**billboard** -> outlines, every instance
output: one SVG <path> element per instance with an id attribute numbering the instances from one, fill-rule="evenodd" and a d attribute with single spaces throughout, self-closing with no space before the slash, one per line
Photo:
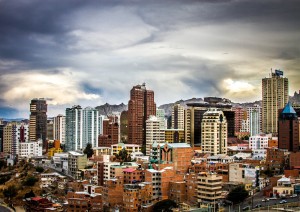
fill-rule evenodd
<path id="1" fill-rule="evenodd" d="M 277 76 L 283 76 L 283 71 L 277 70 L 275 70 L 276 77 Z"/>

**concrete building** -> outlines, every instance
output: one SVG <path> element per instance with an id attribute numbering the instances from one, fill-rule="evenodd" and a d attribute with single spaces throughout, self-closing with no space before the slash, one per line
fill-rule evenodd
<path id="1" fill-rule="evenodd" d="M 160 126 L 160 121 L 157 117 L 153 116 L 149 116 L 149 117 L 146 121 L 146 155 L 150 155 L 151 147 L 154 141 L 159 144 L 161 144 L 165 142 L 165 133 L 164 129 L 161 129 Z"/>
<path id="2" fill-rule="evenodd" d="M 75 179 L 81 179 L 81 172 L 80 170 L 85 168 L 87 164 L 87 155 L 85 155 L 85 154 L 73 151 L 69 151 L 68 154 L 68 174 L 72 176 Z"/>
<path id="3" fill-rule="evenodd" d="M 19 153 L 19 147 L 20 143 L 28 142 L 29 140 L 29 127 L 27 124 L 23 123 L 9 123 L 4 127 L 3 132 L 3 152 L 5 153 L 9 153 L 13 155 L 18 155 Z"/>
<path id="4" fill-rule="evenodd" d="M 119 151 L 121 151 L 124 147 L 127 151 L 129 155 L 130 154 L 134 152 L 141 152 L 141 146 L 139 145 L 133 144 L 129 144 L 119 143 L 117 144 L 111 145 L 111 155 L 114 155 L 119 153 Z"/>
<path id="5" fill-rule="evenodd" d="M 165 141 L 169 143 L 178 143 L 186 141 L 184 140 L 185 138 L 185 134 L 184 129 L 165 129 Z"/>
<path id="6" fill-rule="evenodd" d="M 238 163 L 232 163 L 230 164 L 229 165 L 229 182 L 234 182 L 238 183 L 249 184 L 251 188 L 253 184 L 253 182 L 256 178 L 256 171 L 257 169 L 253 166 L 248 164 Z"/>
<path id="7" fill-rule="evenodd" d="M 165 129 L 167 128 L 166 123 L 165 117 L 165 113 L 164 109 L 158 109 L 157 107 L 156 112 L 156 116 L 160 124 L 160 129 Z"/>
<path id="8" fill-rule="evenodd" d="M 269 137 L 267 135 L 263 134 L 260 135 L 252 136 L 249 138 L 249 149 L 255 150 L 258 149 L 263 149 L 268 148 L 269 142 Z"/>
<path id="9" fill-rule="evenodd" d="M 98 110 L 90 107 L 85 107 L 87 108 L 83 109 L 78 105 L 66 109 L 66 134 L 65 136 L 66 140 L 66 144 L 65 146 L 67 151 L 73 151 L 82 150 L 86 147 L 88 143 L 92 143 L 92 147 L 97 147 L 98 143 L 98 137 L 100 133 L 101 127 L 101 119 Z"/>
<path id="10" fill-rule="evenodd" d="M 118 116 L 112 115 L 104 119 L 103 120 L 103 131 L 101 135 L 99 135 L 98 142 L 98 146 L 101 147 L 111 147 L 111 145 L 118 144 L 120 135 L 119 134 L 120 129 L 119 126 L 119 120 Z"/>
<path id="11" fill-rule="evenodd" d="M 235 137 L 235 121 L 234 117 L 235 117 L 234 111 L 232 111 L 232 106 L 229 100 L 215 97 L 205 97 L 203 103 L 188 103 L 185 112 L 185 142 L 189 144 L 193 147 L 195 146 L 200 147 L 202 140 L 201 132 L 202 134 L 201 123 L 203 118 L 203 114 L 210 108 L 217 108 L 221 110 L 226 118 L 228 124 L 227 137 Z"/>
<path id="12" fill-rule="evenodd" d="M 262 78 L 262 132 L 267 133 L 277 134 L 278 126 L 278 110 L 283 108 L 288 102 L 289 95 L 288 94 L 288 87 L 289 87 L 287 78 L 283 77 L 283 72 L 279 70 L 275 70 L 275 72 L 271 72 L 271 76 L 267 78 Z"/>
<path id="13" fill-rule="evenodd" d="M 24 142 L 20 143 L 20 145 L 19 156 L 22 157 L 29 158 L 33 157 L 42 156 L 43 143 L 41 139 L 36 140 L 38 141 L 30 142 Z"/>
<path id="14" fill-rule="evenodd" d="M 208 111 L 203 114 L 203 117 L 201 125 L 201 139 L 202 141 L 201 146 L 202 152 L 207 153 L 211 153 L 212 155 L 221 154 L 227 154 L 227 121 L 225 115 L 224 117 L 224 113 L 216 108 L 209 108 Z"/>
<path id="15" fill-rule="evenodd" d="M 285 149 L 292 152 L 298 152 L 299 150 L 299 120 L 297 115 L 290 102 L 284 107 L 284 108 L 280 115 L 278 123 L 278 148 L 283 149 Z"/>
<path id="16" fill-rule="evenodd" d="M 60 115 L 57 116 L 53 118 L 53 139 L 55 140 L 59 140 L 63 146 L 65 143 L 65 136 L 66 128 L 65 130 L 66 121 L 66 117 L 60 114 Z"/>
<path id="17" fill-rule="evenodd" d="M 233 107 L 232 110 L 234 111 L 235 115 L 234 114 L 235 122 L 235 133 L 237 133 L 241 132 L 242 128 L 242 121 L 247 119 L 247 112 L 244 108 L 240 107 Z"/>
<path id="18" fill-rule="evenodd" d="M 128 144 L 146 145 L 146 121 L 150 115 L 156 115 L 156 105 L 154 101 L 154 91 L 146 89 L 145 82 L 144 84 L 135 86 L 131 89 L 130 94 L 130 99 L 128 103 Z"/>
<path id="19" fill-rule="evenodd" d="M 110 179 L 105 181 L 103 188 L 102 198 L 103 202 L 103 209 L 105 212 L 105 209 L 116 208 L 114 209 L 120 208 L 123 204 L 123 197 L 124 189 L 123 182 L 123 178 L 119 177 L 121 178 Z"/>
<path id="20" fill-rule="evenodd" d="M 249 128 L 250 136 L 253 136 L 258 134 L 262 132 L 262 128 L 261 127 L 262 121 L 261 117 L 262 117 L 261 107 L 259 105 L 255 105 L 252 107 L 247 107 L 247 119 L 249 122 Z"/>
<path id="21" fill-rule="evenodd" d="M 30 112 L 29 131 L 29 140 L 32 141 L 36 141 L 41 138 L 43 142 L 43 146 L 45 149 L 46 145 L 47 127 L 47 105 L 46 100 L 42 98 L 39 99 L 35 98 L 37 99 L 32 99 L 30 105 Z"/>
<path id="22" fill-rule="evenodd" d="M 184 106 L 182 106 L 179 104 L 174 104 L 172 107 L 172 123 L 171 128 L 174 129 L 184 129 L 184 110 L 185 112 Z"/>
<path id="23" fill-rule="evenodd" d="M 124 185 L 123 206 L 123 211 L 128 212 L 136 212 L 143 211 L 143 208 L 148 206 L 152 204 L 152 191 L 153 187 L 151 183 L 143 182 L 144 183 L 134 184 L 128 184 Z"/>
<path id="24" fill-rule="evenodd" d="M 48 118 L 47 121 L 47 129 L 46 140 L 49 141 L 49 140 L 53 140 L 54 136 L 53 132 L 54 128 L 54 125 L 53 118 Z"/>
<path id="25" fill-rule="evenodd" d="M 291 181 L 291 179 L 284 176 L 277 181 L 277 186 L 273 187 L 273 195 L 280 196 L 278 197 L 283 197 L 290 196 L 294 194 L 294 187 Z"/>
<path id="26" fill-rule="evenodd" d="M 222 184 L 222 176 L 218 176 L 216 173 L 206 172 L 200 172 L 197 178 L 197 185 L 198 183 L 197 190 L 197 197 L 200 207 L 210 208 L 214 211 L 216 211 L 218 201 L 222 198 L 221 194 Z"/>

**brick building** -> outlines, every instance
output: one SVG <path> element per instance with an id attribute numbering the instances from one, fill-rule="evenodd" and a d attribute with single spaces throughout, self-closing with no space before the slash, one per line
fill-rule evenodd
<path id="1" fill-rule="evenodd" d="M 98 138 L 98 146 L 101 147 L 111 147 L 111 145 L 119 143 L 119 131 L 118 116 L 112 115 L 113 116 L 108 116 L 106 120 L 105 118 L 103 121 L 103 132 Z"/>

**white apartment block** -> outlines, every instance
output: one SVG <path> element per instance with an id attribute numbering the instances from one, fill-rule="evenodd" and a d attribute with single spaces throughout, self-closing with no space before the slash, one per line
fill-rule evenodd
<path id="1" fill-rule="evenodd" d="M 103 179 L 105 180 L 109 180 L 110 178 L 111 166 L 116 166 L 120 165 L 120 162 L 105 162 L 104 164 Z"/>
<path id="2" fill-rule="evenodd" d="M 268 147 L 268 141 L 269 139 L 267 135 L 257 135 L 255 136 L 251 136 L 249 139 L 249 149 L 255 150 L 258 149 L 264 149 Z"/>
<path id="3" fill-rule="evenodd" d="M 250 136 L 253 136 L 259 134 L 261 131 L 261 118 L 262 114 L 261 111 L 262 111 L 260 106 L 258 105 L 256 105 L 252 107 L 247 107 L 247 119 L 249 123 L 249 128 Z"/>
<path id="4" fill-rule="evenodd" d="M 150 116 L 146 121 L 146 155 L 150 155 L 151 147 L 154 141 L 158 144 L 165 143 L 165 133 L 164 129 L 161 129 L 160 126 L 160 122 L 157 117 L 153 116 Z"/>
<path id="5" fill-rule="evenodd" d="M 223 154 L 227 154 L 227 123 L 226 118 L 223 113 L 223 112 L 219 110 L 216 108 L 209 108 L 203 115 L 202 124 L 201 122 L 202 130 L 201 134 L 202 132 L 201 138 L 202 142 L 201 144 L 201 148 L 204 153 L 211 153 L 211 155 Z"/>
<path id="6" fill-rule="evenodd" d="M 28 142 L 20 143 L 20 147 L 19 154 L 20 157 L 24 157 L 29 158 L 33 157 L 42 156 L 42 143 L 43 143 L 41 139 L 37 139 L 39 140 L 32 142 Z"/>
<path id="7" fill-rule="evenodd" d="M 65 130 L 66 121 L 66 117 L 60 114 L 60 115 L 57 116 L 53 118 L 53 139 L 55 140 L 59 140 L 61 144 L 65 144 L 65 134 L 66 128 Z"/>
<path id="8" fill-rule="evenodd" d="M 168 127 L 164 124 L 166 123 L 165 118 L 165 113 L 164 109 L 158 109 L 157 107 L 156 112 L 156 116 L 159 121 L 160 125 L 160 129 L 165 129 Z"/>

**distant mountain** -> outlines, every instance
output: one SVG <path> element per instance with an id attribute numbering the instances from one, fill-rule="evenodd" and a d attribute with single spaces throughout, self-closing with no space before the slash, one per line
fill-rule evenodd
<path id="1" fill-rule="evenodd" d="M 120 112 L 127 110 L 127 105 L 126 105 L 123 103 L 122 103 L 118 105 L 111 105 L 107 103 L 106 104 L 99 106 L 96 107 L 97 111 L 98 110 L 101 115 L 109 115 L 113 113 L 114 112 L 118 112 L 122 113 Z"/>

